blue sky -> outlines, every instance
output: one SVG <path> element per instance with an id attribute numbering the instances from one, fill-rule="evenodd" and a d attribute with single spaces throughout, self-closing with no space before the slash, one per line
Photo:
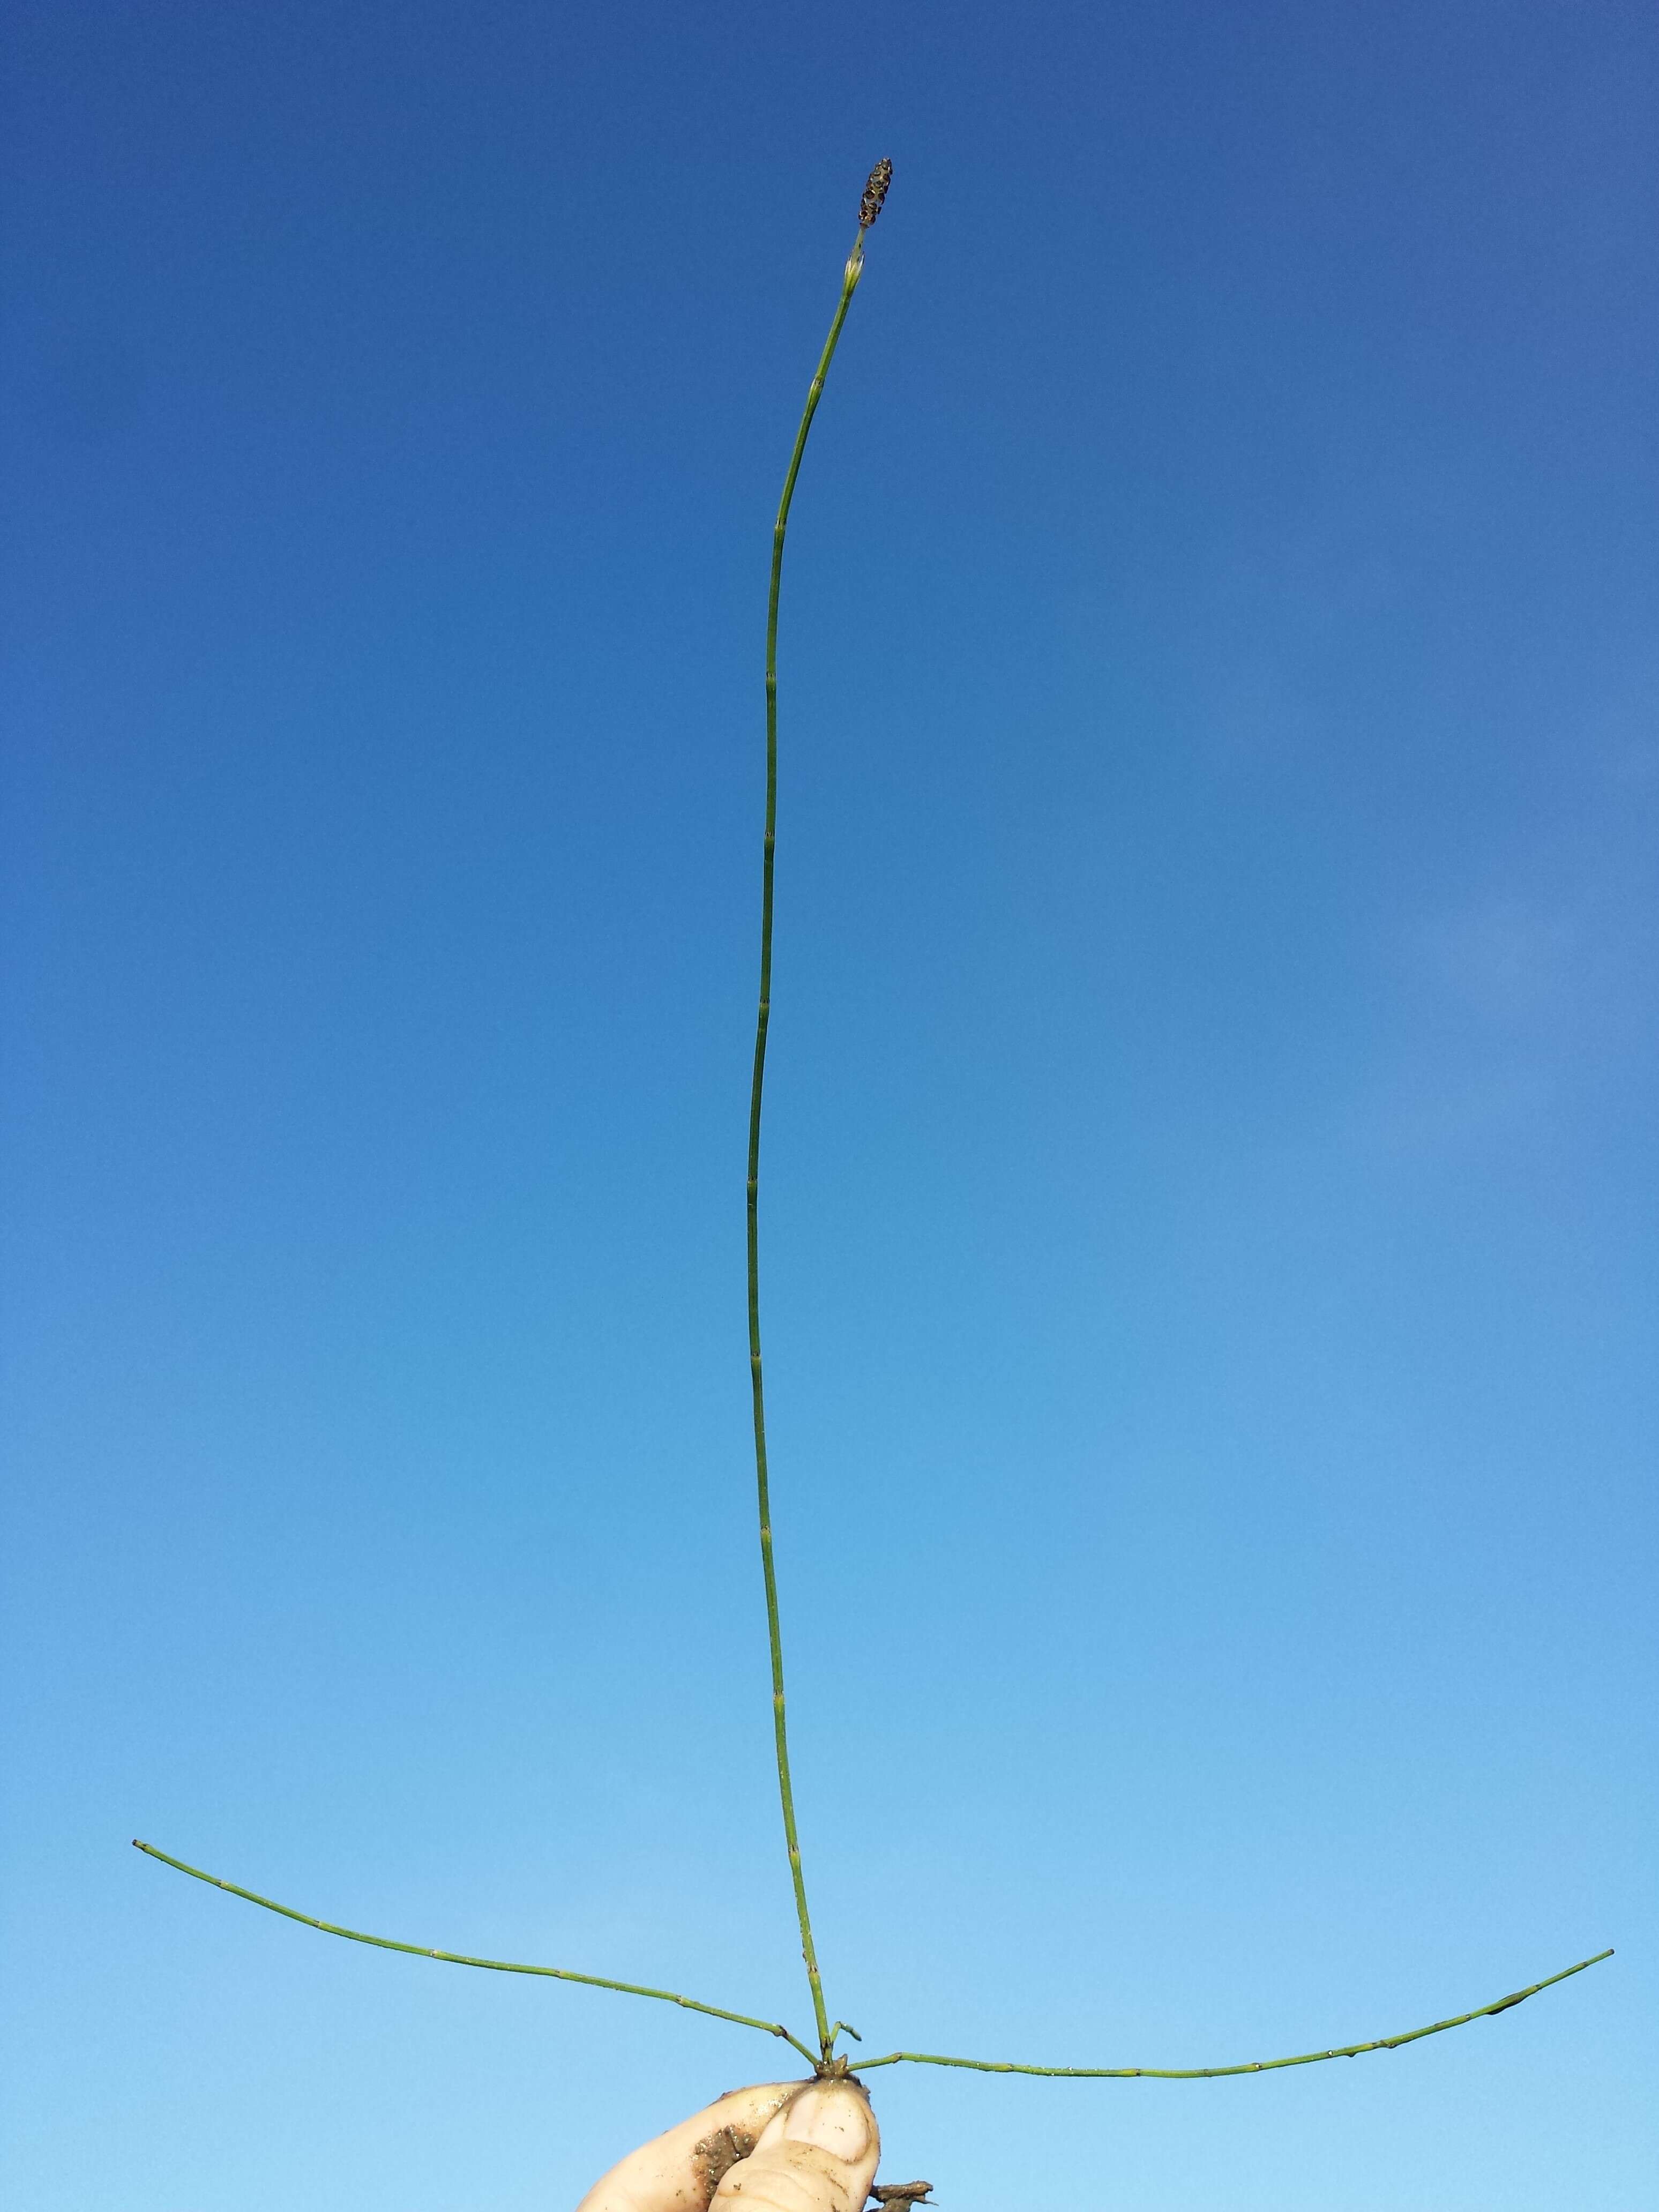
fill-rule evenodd
<path id="1" fill-rule="evenodd" d="M 1200 2086 L 875 2075 L 889 2172 L 931 2175 L 946 2207 L 1613 2212 L 1648 2201 L 1653 2142 L 1654 1116 L 1659 1091 L 1659 34 L 1650 9 L 1575 4 L 276 8 L 21 0 L 7 73 L 5 570 L 7 2145 L 9 2192 L 31 2212 L 437 2212 L 568 2204 L 621 2151 L 733 2083 L 771 2069 L 772 2046 L 665 2008 L 334 1945 L 186 1881 L 127 1848 L 132 1834 L 303 1910 L 417 1942 L 661 1983 L 742 2010 L 805 2020 L 771 1773 L 748 1462 L 740 1191 L 757 908 L 762 633 L 771 515 L 872 161 L 896 178 L 809 454 L 790 539 L 776 993 L 763 1206 L 774 1456 L 803 1836 L 832 2011 L 903 2045 L 1056 2063 L 1202 2065 L 1389 2033 L 1487 2000 L 1607 1945 L 1620 1956 L 1532 2004 L 1443 2039 L 1352 2063 Z"/>

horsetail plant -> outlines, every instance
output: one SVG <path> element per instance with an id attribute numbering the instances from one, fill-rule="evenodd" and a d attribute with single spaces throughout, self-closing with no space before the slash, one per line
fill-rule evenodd
<path id="1" fill-rule="evenodd" d="M 814 2025 L 811 2043 L 784 2025 L 676 1993 L 566 1968 L 476 1957 L 369 1934 L 315 1917 L 219 1878 L 135 1838 L 135 1847 L 165 1865 L 306 1926 L 349 1941 L 459 1966 L 556 1979 L 657 2000 L 781 2039 L 804 2059 L 821 2085 L 856 2084 L 854 2059 L 836 2047 L 843 2033 L 860 2041 L 856 2030 L 829 2016 L 811 1918 L 793 1797 L 788 1745 L 782 1640 L 775 1571 L 762 1356 L 759 1273 L 759 1178 L 764 1079 L 772 994 L 776 810 L 778 783 L 777 635 L 785 544 L 792 505 L 810 432 L 863 268 L 865 240 L 880 213 L 890 184 L 893 165 L 884 158 L 872 170 L 859 206 L 857 239 L 843 269 L 839 298 L 796 432 L 773 530 L 765 637 L 765 770 L 758 997 L 748 1126 L 746 1194 L 747 1312 L 757 1521 L 770 1663 L 775 1756 L 785 1843 Z M 963 2057 L 904 2049 L 856 2062 L 857 2074 L 901 2063 L 1072 2079 L 1201 2079 L 1269 2071 L 1392 2049 L 1504 2012 L 1613 1954 L 1609 1948 L 1474 2009 L 1394 2035 L 1275 2058 L 1198 2067 L 1055 2066 Z M 696 2144 L 701 2173 L 712 2173 L 703 2203 L 733 2162 L 750 2155 L 764 2113 L 748 2124 L 707 2130 Z M 915 2183 L 872 2189 L 871 2197 L 900 2212 L 925 2197 L 929 2185 Z M 738 2092 L 684 2126 L 700 2128 L 726 2105 L 772 2093 Z M 727 2146 L 716 2173 L 705 2155 L 716 2136 Z M 789 2096 L 773 2096 L 763 2112 L 780 2114 Z"/>

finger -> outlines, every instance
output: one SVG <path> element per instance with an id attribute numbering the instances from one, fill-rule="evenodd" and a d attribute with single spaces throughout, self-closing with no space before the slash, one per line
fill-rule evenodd
<path id="1" fill-rule="evenodd" d="M 629 2154 L 599 2180 L 582 2200 L 577 2212 L 706 2212 L 720 2179 L 738 2160 L 747 2159 L 767 2129 L 795 2096 L 811 2085 L 799 2081 L 758 2085 L 728 2093 L 699 2112 Z"/>
<path id="2" fill-rule="evenodd" d="M 728 2170 L 716 2188 L 709 2212 L 862 2212 L 880 2159 L 879 2133 L 866 2093 L 856 2081 L 842 2080 L 811 2081 L 781 2106 L 761 2133 L 750 2155 Z"/>

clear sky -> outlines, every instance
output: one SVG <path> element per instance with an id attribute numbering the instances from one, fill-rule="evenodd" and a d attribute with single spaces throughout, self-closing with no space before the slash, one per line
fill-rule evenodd
<path id="1" fill-rule="evenodd" d="M 754 1014 L 765 561 L 793 430 L 876 156 L 896 164 L 794 510 L 784 611 L 777 1006 L 764 1179 L 769 1376 L 800 1813 L 831 2008 L 866 2042 L 1026 2060 L 1223 2063 L 1396 2032 L 1485 2002 L 1604 1948 L 1619 1956 L 1498 2020 L 1413 2048 L 1261 2080 L 1071 2085 L 891 2069 L 873 2076 L 891 2177 L 927 2175 L 948 2212 L 1630 2212 L 1654 2201 L 1652 1731 L 1659 1102 L 1659 25 L 1648 5 L 17 1 L 9 18 L 4 885 L 6 2141 L 0 2175 L 18 2212 L 537 2212 L 568 2204 L 619 2153 L 734 2083 L 776 2071 L 775 2045 L 663 2007 L 332 1943 L 215 1893 L 128 1849 L 133 1835 L 307 1911 L 430 1944 L 657 1983 L 799 2024 L 809 2019 L 776 1822 L 747 1430 L 740 1186 Z"/>

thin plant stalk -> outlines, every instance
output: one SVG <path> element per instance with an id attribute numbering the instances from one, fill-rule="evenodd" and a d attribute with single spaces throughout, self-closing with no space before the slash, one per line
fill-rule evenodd
<path id="1" fill-rule="evenodd" d="M 1132 2079 L 1199 2080 L 1253 2074 L 1395 2049 L 1485 2017 L 1499 2014 L 1552 1986 L 1613 1955 L 1610 1948 L 1533 1984 L 1469 2012 L 1389 2038 L 1263 2061 L 1182 2069 L 1148 2067 L 1094 2068 L 1048 2067 L 1004 2062 L 988 2062 L 912 2051 L 899 2051 L 858 2063 L 858 2072 L 899 2063 L 917 2063 L 982 2072 L 1075 2079 Z"/>
<path id="2" fill-rule="evenodd" d="M 382 1937 L 321 1920 L 199 1869 L 136 1838 L 133 1846 L 156 1860 L 205 1883 L 317 1931 L 376 1948 L 453 1965 L 565 1981 L 658 2000 L 768 2033 L 787 2041 L 811 2064 L 817 2063 L 810 2049 L 782 2026 L 665 1990 L 556 1967 L 507 1961 L 463 1954 Z"/>
<path id="3" fill-rule="evenodd" d="M 748 1325 L 758 1520 L 770 1658 L 775 1759 L 783 1825 L 802 1948 L 823 2062 L 829 2062 L 834 2045 L 812 1931 L 793 1799 L 787 1741 L 784 1668 L 771 1519 L 760 1319 L 758 1211 L 759 1167 L 765 1063 L 771 1002 L 777 785 L 776 643 L 783 556 L 790 508 L 811 423 L 863 265 L 863 240 L 869 222 L 861 221 L 857 242 L 846 264 L 841 295 L 799 425 L 774 528 L 766 635 L 766 796 L 763 853 L 760 979 L 749 1122 L 746 1190 Z"/>

